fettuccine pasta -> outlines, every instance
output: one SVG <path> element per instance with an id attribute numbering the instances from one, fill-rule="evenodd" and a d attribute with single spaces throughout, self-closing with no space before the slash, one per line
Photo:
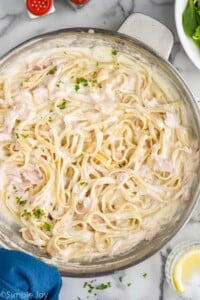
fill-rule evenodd
<path id="1" fill-rule="evenodd" d="M 65 260 L 83 260 L 98 257 L 115 255 L 130 249 L 144 239 L 152 239 L 159 230 L 161 226 L 169 221 L 178 205 L 188 199 L 195 174 L 198 160 L 198 145 L 189 124 L 185 107 L 177 93 L 166 79 L 159 77 L 157 73 L 138 58 L 107 47 L 81 48 L 77 47 L 55 48 L 48 51 L 43 56 L 39 53 L 27 56 L 23 63 L 8 67 L 0 72 L 0 197 L 21 227 L 20 231 L 25 241 L 46 250 L 52 257 Z"/>

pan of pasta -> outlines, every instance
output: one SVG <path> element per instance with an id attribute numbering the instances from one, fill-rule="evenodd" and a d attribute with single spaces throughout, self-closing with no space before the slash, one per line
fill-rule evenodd
<path id="1" fill-rule="evenodd" d="M 49 33 L 29 40 L 7 53 L 0 61 L 0 236 L 1 246 L 27 252 L 59 268 L 63 275 L 79 276 L 98 275 L 103 274 L 134 265 L 155 253 L 171 239 L 187 221 L 191 214 L 199 195 L 199 147 L 200 117 L 198 108 L 188 88 L 170 63 L 154 50 L 138 40 L 122 33 L 97 29 L 73 28 Z"/>

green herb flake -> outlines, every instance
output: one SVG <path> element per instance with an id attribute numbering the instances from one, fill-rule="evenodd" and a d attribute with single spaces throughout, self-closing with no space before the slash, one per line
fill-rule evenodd
<path id="1" fill-rule="evenodd" d="M 121 275 L 119 278 L 120 283 L 121 281 L 122 283 L 123 278 Z"/>
<path id="2" fill-rule="evenodd" d="M 86 288 L 88 284 L 87 282 L 84 282 L 83 288 Z"/>
<path id="3" fill-rule="evenodd" d="M 51 231 L 51 224 L 50 224 L 46 222 L 42 225 L 42 229 L 46 231 Z"/>
<path id="4" fill-rule="evenodd" d="M 24 138 L 27 138 L 28 136 L 28 134 L 24 134 L 26 133 L 20 135 Z"/>
<path id="5" fill-rule="evenodd" d="M 81 300 L 81 298 L 79 297 L 77 297 L 77 300 Z"/>
<path id="6" fill-rule="evenodd" d="M 62 103 L 63 104 L 61 104 L 56 107 L 60 107 L 58 108 L 62 110 L 66 108 L 67 104 L 67 103 L 64 99 Z"/>
<path id="7" fill-rule="evenodd" d="M 77 84 L 76 83 L 74 88 L 76 92 L 80 89 L 80 86 Z"/>
<path id="8" fill-rule="evenodd" d="M 74 89 L 75 87 L 75 91 L 78 91 L 80 88 L 81 83 L 83 85 L 81 86 L 87 87 L 88 86 L 88 82 L 87 79 L 86 79 L 82 77 L 78 77 L 77 79 L 76 77 L 76 83 Z"/>
<path id="9" fill-rule="evenodd" d="M 78 77 L 80 78 L 76 78 L 76 83 L 78 84 L 82 83 L 83 84 L 87 84 L 88 83 L 86 79 L 82 77 Z"/>
<path id="10" fill-rule="evenodd" d="M 50 109 L 49 112 L 52 113 L 53 111 L 53 109 Z"/>
<path id="11" fill-rule="evenodd" d="M 17 192 L 17 188 L 14 184 L 13 186 L 13 190 L 16 192 Z"/>
<path id="12" fill-rule="evenodd" d="M 27 221 L 32 215 L 31 212 L 26 210 L 25 209 L 21 215 L 21 217 L 25 217 Z"/>
<path id="13" fill-rule="evenodd" d="M 85 182 L 83 181 L 81 182 L 80 183 L 81 186 L 85 185 Z"/>
<path id="14" fill-rule="evenodd" d="M 112 55 L 115 56 L 118 54 L 118 51 L 114 50 L 112 50 Z"/>
<path id="15" fill-rule="evenodd" d="M 40 209 L 34 209 L 33 212 L 34 217 L 38 219 L 45 215 L 45 214 L 44 210 Z"/>
<path id="16" fill-rule="evenodd" d="M 19 134 L 17 133 L 15 133 L 17 139 L 19 139 Z"/>
<path id="17" fill-rule="evenodd" d="M 20 119 L 16 119 L 16 124 L 22 123 L 21 122 L 21 120 Z"/>
<path id="18" fill-rule="evenodd" d="M 20 197 L 16 197 L 17 204 L 20 204 L 18 205 L 24 206 L 27 202 L 27 200 L 22 200 L 22 198 Z"/>
<path id="19" fill-rule="evenodd" d="M 56 84 L 56 87 L 60 87 L 61 84 L 63 84 L 63 81 L 59 80 Z"/>
<path id="20" fill-rule="evenodd" d="M 56 73 L 57 71 L 57 67 L 55 66 L 49 70 L 48 74 L 52 75 Z"/>
<path id="21" fill-rule="evenodd" d="M 129 282 L 127 285 L 129 287 L 133 284 Z"/>
<path id="22" fill-rule="evenodd" d="M 145 278 L 147 277 L 147 273 L 143 273 L 145 274 L 141 275 Z"/>
<path id="23" fill-rule="evenodd" d="M 107 284 L 103 283 L 101 284 L 96 287 L 97 290 L 104 290 L 111 287 L 111 283 L 109 282 L 105 283 Z"/>

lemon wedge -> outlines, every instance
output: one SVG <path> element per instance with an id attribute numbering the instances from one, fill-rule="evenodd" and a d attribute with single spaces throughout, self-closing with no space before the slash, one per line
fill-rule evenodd
<path id="1" fill-rule="evenodd" d="M 200 247 L 198 248 L 194 248 L 186 252 L 182 255 L 178 259 L 174 266 L 173 271 L 173 282 L 175 287 L 178 292 L 184 294 L 185 290 L 185 282 L 188 281 L 197 270 L 200 270 Z"/>

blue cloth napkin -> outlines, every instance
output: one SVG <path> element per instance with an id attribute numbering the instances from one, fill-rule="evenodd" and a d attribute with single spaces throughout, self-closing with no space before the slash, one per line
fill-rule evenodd
<path id="1" fill-rule="evenodd" d="M 30 299 L 32 300 L 36 299 L 45 300 L 58 300 L 58 296 L 61 288 L 62 283 L 60 274 L 58 270 L 54 267 L 50 266 L 31 256 L 19 251 L 12 250 L 0 249 L 0 300 L 4 299 L 21 300 L 21 299 L 26 300 Z"/>

